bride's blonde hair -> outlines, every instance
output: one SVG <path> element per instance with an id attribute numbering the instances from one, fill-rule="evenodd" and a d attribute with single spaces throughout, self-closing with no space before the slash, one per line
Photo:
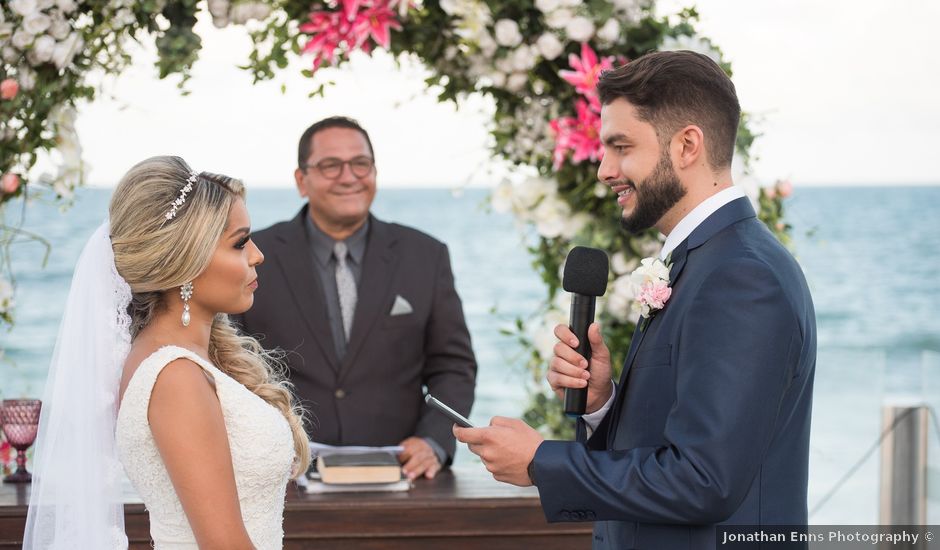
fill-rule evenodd
<path id="1" fill-rule="evenodd" d="M 190 191 L 172 219 L 165 218 L 193 172 L 181 158 L 173 156 L 157 156 L 138 163 L 123 178 L 114 193 L 110 205 L 110 230 L 116 268 L 132 290 L 132 301 L 129 308 L 132 320 L 131 334 L 134 338 L 165 305 L 163 298 L 166 292 L 194 279 L 207 268 L 226 227 L 231 207 L 237 199 L 245 197 L 245 189 L 241 181 L 225 176 L 203 172 L 198 175 Z M 239 335 L 226 314 L 219 313 L 212 323 L 209 346 L 209 358 L 214 365 L 282 412 L 291 427 L 296 455 L 295 474 L 305 471 L 310 461 L 309 443 L 303 426 L 303 415 L 293 398 L 284 375 L 284 368 L 276 355 L 266 350 L 252 337 Z"/>

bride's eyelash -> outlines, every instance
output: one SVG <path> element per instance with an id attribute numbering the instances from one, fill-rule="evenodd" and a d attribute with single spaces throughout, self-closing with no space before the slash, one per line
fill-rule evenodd
<path id="1" fill-rule="evenodd" d="M 247 235 L 241 239 L 235 244 L 235 248 L 239 249 L 243 249 L 251 238 L 251 234 Z"/>

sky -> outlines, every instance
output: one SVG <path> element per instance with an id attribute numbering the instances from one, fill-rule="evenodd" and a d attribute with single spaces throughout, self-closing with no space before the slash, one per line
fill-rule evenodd
<path id="1" fill-rule="evenodd" d="M 95 102 L 80 107 L 78 125 L 91 185 L 112 186 L 135 162 L 156 154 L 178 154 L 196 169 L 224 173 L 242 179 L 251 186 L 292 186 L 298 136 L 309 124 L 326 116 L 341 114 L 357 118 L 370 133 L 375 146 L 380 185 L 392 187 L 450 187 L 495 185 L 507 172 L 506 166 L 489 158 L 487 130 L 494 105 L 484 97 L 473 97 L 458 109 L 448 103 L 440 104 L 424 87 L 425 70 L 415 62 L 398 67 L 389 55 L 357 56 L 346 68 L 321 70 L 315 82 L 299 74 L 310 59 L 298 59 L 271 81 L 252 86 L 250 74 L 236 67 L 246 61 L 251 44 L 243 27 L 215 29 L 204 15 L 196 27 L 204 45 L 185 96 L 180 95 L 174 78 L 157 80 L 152 43 L 134 48 L 134 64 L 120 76 L 100 79 L 101 91 Z M 757 116 L 754 175 L 764 183 L 787 177 L 798 186 L 940 184 L 940 172 L 934 147 L 940 127 L 940 60 L 940 35 L 933 26 L 940 18 L 940 3 L 933 0 L 700 0 L 696 2 L 661 0 L 656 8 L 665 15 L 694 4 L 701 15 L 700 33 L 712 39 L 732 63 L 735 83 L 743 109 Z M 334 81 L 323 98 L 307 97 L 320 81 Z"/>

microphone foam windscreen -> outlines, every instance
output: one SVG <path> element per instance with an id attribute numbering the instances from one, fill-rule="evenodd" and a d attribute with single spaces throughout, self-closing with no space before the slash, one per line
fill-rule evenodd
<path id="1" fill-rule="evenodd" d="M 562 281 L 564 290 L 571 293 L 592 296 L 601 296 L 605 294 L 608 279 L 609 263 L 606 253 L 600 249 L 578 246 L 570 251 L 567 257 Z"/>

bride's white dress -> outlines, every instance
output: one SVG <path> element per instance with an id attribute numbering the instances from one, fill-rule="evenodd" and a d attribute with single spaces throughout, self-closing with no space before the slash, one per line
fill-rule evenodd
<path id="1" fill-rule="evenodd" d="M 251 392 L 245 387 L 193 352 L 177 346 L 166 346 L 156 351 L 141 363 L 128 384 L 119 411 L 116 428 L 118 454 L 127 474 L 150 514 L 151 536 L 156 550 L 194 549 L 198 548 L 188 521 L 154 441 L 147 417 L 150 396 L 158 375 L 167 364 L 178 358 L 187 358 L 199 365 L 214 381 L 224 419 L 231 451 L 242 517 L 250 538 L 258 550 L 282 549 L 283 540 L 283 511 L 286 487 L 295 456 L 291 429 L 281 412 Z M 193 454 L 192 460 L 199 461 L 199 454 Z"/>

